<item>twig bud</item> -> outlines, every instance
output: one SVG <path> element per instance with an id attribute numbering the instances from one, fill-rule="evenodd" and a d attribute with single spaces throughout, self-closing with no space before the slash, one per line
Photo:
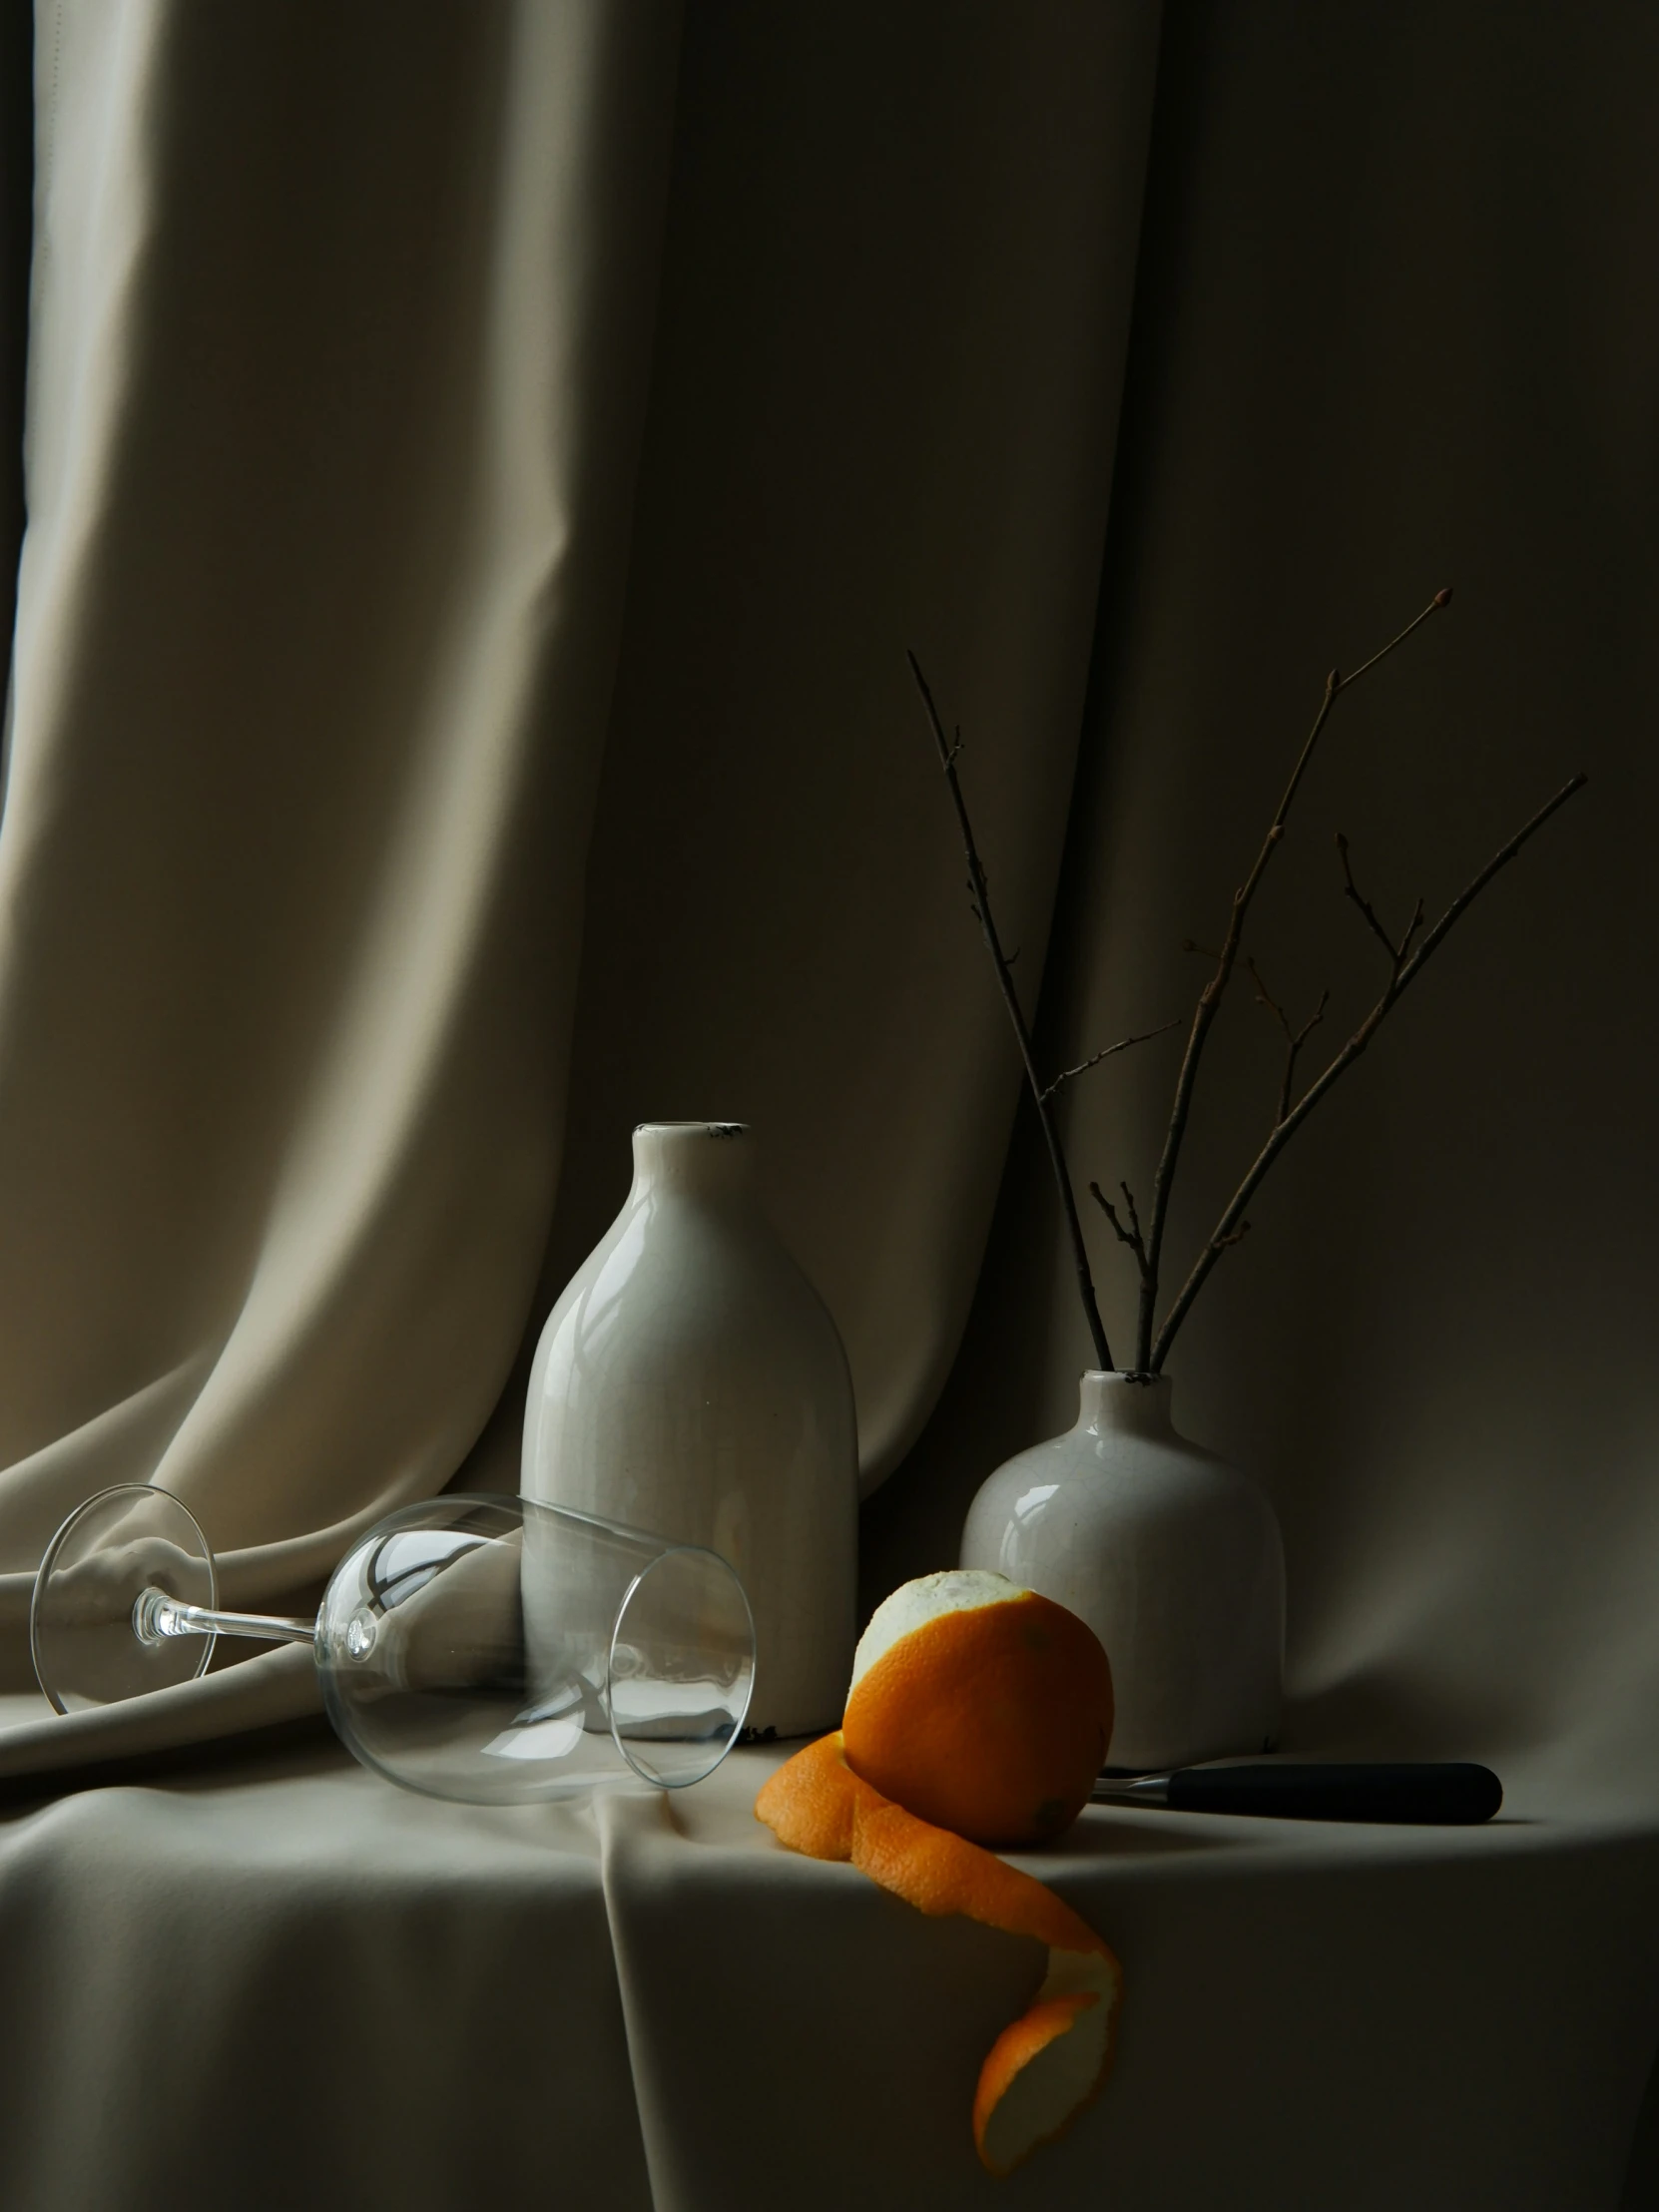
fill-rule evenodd
<path id="1" fill-rule="evenodd" d="M 1340 688 L 1342 679 L 1339 669 L 1334 667 L 1329 671 L 1326 682 L 1327 694 L 1333 694 Z"/>
<path id="2" fill-rule="evenodd" d="M 1443 587 L 1435 593 L 1432 603 L 1436 608 L 1444 608 L 1450 604 L 1452 597 L 1452 587 Z"/>

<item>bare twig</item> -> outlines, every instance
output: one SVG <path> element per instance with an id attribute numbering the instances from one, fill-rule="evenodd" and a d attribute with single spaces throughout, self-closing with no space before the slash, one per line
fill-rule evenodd
<path id="1" fill-rule="evenodd" d="M 1046 1086 L 1041 1095 L 1044 1101 L 1052 1098 L 1066 1082 L 1086 1072 L 1106 1059 L 1124 1050 L 1162 1035 L 1180 1025 L 1177 1018 L 1149 1032 L 1126 1036 L 1103 1048 L 1076 1065 L 1062 1071 Z"/>
<path id="2" fill-rule="evenodd" d="M 1248 910 L 1270 862 L 1283 837 L 1289 814 L 1338 697 L 1405 641 L 1430 615 L 1450 603 L 1450 589 L 1442 589 L 1397 635 L 1346 678 L 1335 668 L 1328 675 L 1323 700 L 1252 868 L 1235 893 L 1215 972 L 1200 993 L 1175 1087 L 1168 1130 L 1154 1180 L 1147 1240 L 1148 1265 L 1142 1276 L 1137 1335 L 1137 1372 L 1151 1372 L 1159 1269 L 1174 1176 L 1190 1116 L 1192 1097 L 1203 1050 L 1236 962 Z"/>
<path id="3" fill-rule="evenodd" d="M 1272 1013 L 1284 1033 L 1287 1045 L 1287 1057 L 1275 1120 L 1282 1121 L 1290 1108 L 1297 1062 L 1303 1048 L 1314 1029 L 1322 1023 L 1331 996 L 1329 987 L 1323 992 L 1316 1010 L 1300 1028 L 1294 1028 L 1285 1009 L 1268 991 L 1254 959 L 1246 955 L 1245 964 L 1255 984 L 1257 1001 Z"/>
<path id="4" fill-rule="evenodd" d="M 1582 773 L 1572 778 L 1513 835 L 1458 894 L 1412 950 L 1410 946 L 1421 921 L 1421 904 L 1397 946 L 1354 884 L 1345 842 L 1341 850 L 1349 886 L 1369 925 L 1389 949 L 1389 976 L 1381 996 L 1347 1042 L 1305 1092 L 1301 1100 L 1278 1121 L 1228 1205 L 1168 1313 L 1148 1362 L 1149 1372 L 1160 1372 L 1175 1336 L 1221 1252 L 1236 1240 L 1244 1210 L 1282 1150 L 1341 1078 L 1365 1052 L 1382 1021 L 1473 900 L 1543 825 L 1588 781 Z"/>
<path id="5" fill-rule="evenodd" d="M 1127 1182 L 1120 1183 L 1129 1219 L 1129 1226 L 1125 1226 L 1112 1201 L 1105 1196 L 1098 1182 L 1090 1181 L 1089 1190 L 1104 1213 L 1119 1240 L 1131 1249 L 1143 1278 L 1148 1263 L 1145 1242 L 1135 1200 Z"/>
<path id="6" fill-rule="evenodd" d="M 1105 1213 L 1119 1240 L 1131 1248 L 1144 1265 L 1145 1247 L 1138 1214 L 1132 1194 L 1126 1182 L 1120 1184 L 1126 1203 L 1130 1226 L 1125 1227 L 1111 1200 L 1106 1197 L 1097 1181 L 1091 1181 L 1089 1188 L 1091 1194 Z"/>
<path id="7" fill-rule="evenodd" d="M 1098 1305 L 1069 1172 L 1051 1102 L 1037 1074 L 1031 1038 L 991 912 L 987 886 L 955 765 L 962 744 L 958 729 L 953 742 L 947 741 L 932 695 L 913 650 L 906 655 L 931 727 L 945 781 L 954 808 L 968 865 L 970 901 L 993 964 L 1040 1121 L 1070 1241 L 1076 1275 L 1097 1368 L 1110 1371 L 1114 1364 Z"/>

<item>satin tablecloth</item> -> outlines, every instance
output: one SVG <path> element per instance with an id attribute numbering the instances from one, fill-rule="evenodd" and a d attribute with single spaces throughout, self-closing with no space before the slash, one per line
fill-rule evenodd
<path id="1" fill-rule="evenodd" d="M 1573 1823 L 1529 1809 L 1524 1785 L 1490 1829 L 1432 1833 L 1090 1809 L 1061 1849 L 1024 1860 L 1099 1927 L 1122 1953 L 1128 1979 L 1119 2062 L 1104 2097 L 1071 2133 L 1001 2184 L 978 2170 L 967 2118 L 980 2057 L 1028 1996 L 1041 1963 L 1029 1942 L 960 1921 L 924 1920 L 852 1871 L 785 1854 L 749 1811 L 776 1752 L 739 1753 L 711 1783 L 672 1799 L 646 1790 L 558 1807 L 481 1811 L 404 1796 L 359 1771 L 320 1732 L 233 1763 L 7 1809 L 0 1827 L 0 1965 L 7 1997 L 0 2095 L 0 2199 L 10 2212 L 138 2212 L 186 2197 L 261 2212 L 320 2202 L 441 2212 L 499 2203 L 581 2212 L 921 2212 L 1109 2205 L 1287 2211 L 1614 2207 L 1659 2016 L 1659 1840 L 1613 1815 Z"/>

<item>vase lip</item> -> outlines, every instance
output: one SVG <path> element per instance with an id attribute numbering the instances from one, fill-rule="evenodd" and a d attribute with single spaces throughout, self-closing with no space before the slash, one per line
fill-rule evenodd
<path id="1" fill-rule="evenodd" d="M 1078 1427 L 1085 1431 L 1098 1431 L 1103 1427 L 1114 1432 L 1168 1435 L 1172 1426 L 1172 1380 L 1162 1373 L 1147 1375 L 1118 1370 L 1086 1370 L 1080 1378 Z"/>
<path id="2" fill-rule="evenodd" d="M 634 1197 L 663 1193 L 730 1203 L 753 1195 L 757 1147 L 751 1127 L 742 1122 L 680 1121 L 640 1123 L 633 1130 Z"/>
<path id="3" fill-rule="evenodd" d="M 643 1135 L 679 1142 L 695 1141 L 699 1137 L 720 1140 L 744 1138 L 753 1136 L 752 1125 L 739 1121 L 682 1120 L 643 1121 L 635 1126 L 633 1134 L 637 1138 Z"/>

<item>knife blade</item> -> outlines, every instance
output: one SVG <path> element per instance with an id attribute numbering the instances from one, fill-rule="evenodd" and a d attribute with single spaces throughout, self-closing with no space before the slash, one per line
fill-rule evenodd
<path id="1" fill-rule="evenodd" d="M 1102 1774 L 1091 1793 L 1091 1803 L 1149 1806 L 1184 1812 L 1209 1812 L 1313 1820 L 1431 1825 L 1474 1825 L 1490 1819 L 1503 1802 L 1499 1777 L 1483 1766 L 1467 1762 L 1379 1763 L 1261 1763 L 1189 1768 L 1139 1776 Z"/>

